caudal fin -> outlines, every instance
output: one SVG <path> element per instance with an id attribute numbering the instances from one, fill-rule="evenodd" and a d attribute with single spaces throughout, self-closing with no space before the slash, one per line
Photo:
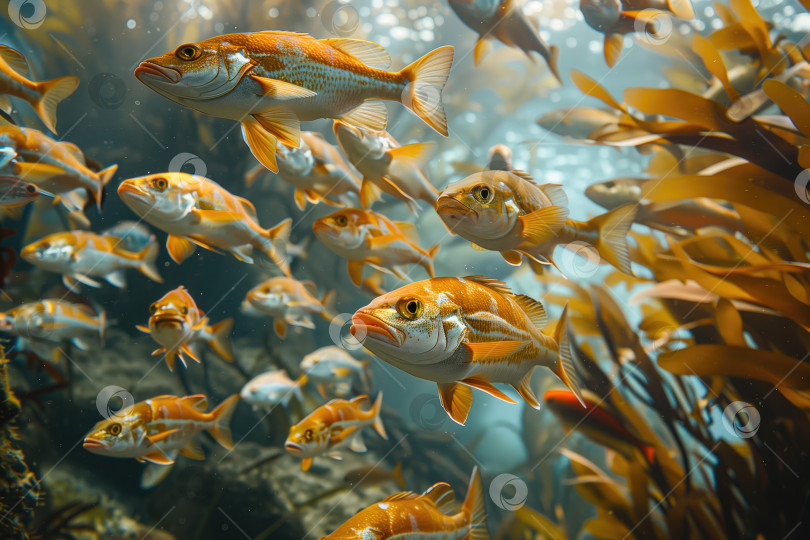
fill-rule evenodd
<path id="1" fill-rule="evenodd" d="M 401 73 L 409 82 L 402 95 L 401 102 L 435 130 L 444 136 L 448 136 L 448 131 L 446 117 L 441 98 L 441 93 L 446 83 L 453 62 L 454 50 L 453 46 L 443 46 L 432 51 L 403 69 Z"/>
<path id="2" fill-rule="evenodd" d="M 240 398 L 239 394 L 234 394 L 224 401 L 210 413 L 215 420 L 215 425 L 208 429 L 209 432 L 220 445 L 229 450 L 233 449 L 232 433 L 229 425 L 234 411 Z"/>
<path id="3" fill-rule="evenodd" d="M 431 278 L 435 278 L 434 261 L 436 256 L 440 248 L 440 244 L 436 244 L 428 250 L 428 257 L 423 257 L 420 263 Z"/>
<path id="4" fill-rule="evenodd" d="M 104 187 L 113 179 L 118 168 L 118 164 L 114 164 L 98 172 L 98 182 L 95 187 L 95 191 L 89 193 L 93 199 L 99 211 L 101 211 Z"/>
<path id="5" fill-rule="evenodd" d="M 634 203 L 629 203 L 592 219 L 587 222 L 589 228 L 594 229 L 599 233 L 596 248 L 600 256 L 622 272 L 633 276 L 627 240 L 629 231 L 638 211 L 638 205 Z"/>
<path id="6" fill-rule="evenodd" d="M 234 361 L 234 356 L 229 337 L 234 324 L 233 318 L 227 318 L 214 325 L 209 328 L 212 337 L 207 342 L 210 347 L 222 358 L 229 362 Z"/>
<path id="7" fill-rule="evenodd" d="M 335 308 L 336 300 L 336 290 L 332 289 L 324 294 L 320 301 L 323 308 L 320 314 L 324 319 L 328 321 L 332 321 L 337 315 Z"/>
<path id="8" fill-rule="evenodd" d="M 391 476 L 395 481 L 403 490 L 406 489 L 406 483 L 404 478 L 402 474 L 402 462 L 398 462 L 392 471 Z"/>
<path id="9" fill-rule="evenodd" d="M 289 241 L 291 228 L 292 218 L 287 218 L 274 227 L 266 231 L 266 236 L 271 241 L 262 247 L 264 252 L 282 272 L 287 277 L 291 276 L 289 264 L 286 252 L 286 246 Z"/>
<path id="10" fill-rule="evenodd" d="M 155 262 L 159 253 L 159 245 L 154 241 L 150 239 L 150 243 L 139 253 L 140 262 L 138 270 L 154 281 L 161 283 L 164 281 L 157 268 Z"/>
<path id="11" fill-rule="evenodd" d="M 39 82 L 36 87 L 40 94 L 40 98 L 34 105 L 36 112 L 51 132 L 56 133 L 57 109 L 58 104 L 74 92 L 79 84 L 79 79 L 75 76 L 72 75 L 46 81 Z"/>
<path id="12" fill-rule="evenodd" d="M 558 322 L 553 336 L 558 346 L 558 363 L 556 369 L 554 370 L 556 374 L 576 396 L 580 403 L 584 408 L 585 404 L 581 392 L 578 375 L 577 375 L 574 363 L 569 336 L 567 316 L 568 304 L 566 303 L 561 316 Z"/>
<path id="13" fill-rule="evenodd" d="M 483 487 L 479 471 L 476 465 L 473 470 L 470 481 L 467 494 L 463 503 L 461 512 L 464 519 L 469 525 L 468 534 L 465 538 L 472 540 L 489 540 L 490 536 L 486 521 L 486 512 Z"/>
<path id="14" fill-rule="evenodd" d="M 380 416 L 381 410 L 383 392 L 380 391 L 375 401 L 371 411 L 374 415 L 374 420 L 372 426 L 375 431 L 384 439 L 388 438 Z"/>

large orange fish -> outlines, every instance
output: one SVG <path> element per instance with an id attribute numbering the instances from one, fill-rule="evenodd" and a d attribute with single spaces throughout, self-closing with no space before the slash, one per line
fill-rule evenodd
<path id="1" fill-rule="evenodd" d="M 235 120 L 241 123 L 243 137 L 258 160 L 270 170 L 277 171 L 275 151 L 278 142 L 292 148 L 299 147 L 300 122 L 325 118 L 334 118 L 377 131 L 383 130 L 387 122 L 387 109 L 381 100 L 397 101 L 409 108 L 440 134 L 447 136 L 447 121 L 440 97 L 453 62 L 453 47 L 447 46 L 436 49 L 398 72 L 386 71 L 391 61 L 388 53 L 376 43 L 354 39 L 338 38 L 318 40 L 304 33 L 265 31 L 218 36 L 196 43 L 182 44 L 174 50 L 141 63 L 134 73 L 139 80 L 166 98 L 209 115 Z"/>
<path id="2" fill-rule="evenodd" d="M 532 372 L 539 365 L 549 367 L 578 397 L 580 393 L 567 331 L 567 305 L 552 336 L 543 332 L 547 319 L 543 305 L 528 296 L 514 294 L 501 282 L 490 278 L 474 276 L 462 278 L 441 277 L 412 283 L 381 296 L 356 312 L 352 318 L 351 333 L 369 350 L 384 361 L 417 377 L 437 382 L 442 405 L 455 422 L 464 425 L 473 401 L 471 388 L 477 388 L 509 403 L 516 403 L 491 383 L 510 383 L 531 407 L 540 408 L 530 385 Z"/>
<path id="3" fill-rule="evenodd" d="M 476 467 L 472 473 L 466 497 L 458 513 L 452 487 L 448 483 L 440 482 L 435 484 L 421 495 L 411 492 L 402 492 L 393 495 L 360 511 L 322 540 L 362 540 L 409 539 L 486 540 L 490 538 L 487 526 L 484 493 L 480 476 Z"/>

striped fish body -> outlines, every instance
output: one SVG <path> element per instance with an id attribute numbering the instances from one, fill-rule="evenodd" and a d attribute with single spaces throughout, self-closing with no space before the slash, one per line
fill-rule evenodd
<path id="1" fill-rule="evenodd" d="M 18 336 L 57 342 L 65 340 L 73 340 L 75 344 L 81 348 L 87 348 L 82 338 L 90 334 L 98 334 L 103 341 L 106 324 L 106 317 L 103 311 L 97 314 L 85 305 L 71 303 L 59 300 L 44 300 L 26 304 L 0 314 L 0 329 Z"/>

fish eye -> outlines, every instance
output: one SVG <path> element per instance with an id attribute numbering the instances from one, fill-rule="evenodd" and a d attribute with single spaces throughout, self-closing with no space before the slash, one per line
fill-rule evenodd
<path id="1" fill-rule="evenodd" d="M 156 189 L 161 192 L 165 191 L 166 190 L 168 186 L 168 182 L 166 178 L 162 177 L 158 177 L 153 179 L 153 184 L 155 188 Z"/>
<path id="2" fill-rule="evenodd" d="M 348 221 L 345 215 L 339 215 L 335 217 L 335 222 L 338 226 L 343 227 L 347 225 Z"/>
<path id="3" fill-rule="evenodd" d="M 107 430 L 110 435 L 116 436 L 120 434 L 122 430 L 122 427 L 120 423 L 114 423 L 109 426 Z"/>
<path id="4" fill-rule="evenodd" d="M 491 202 L 494 197 L 494 191 L 488 186 L 483 184 L 475 187 L 472 191 L 473 197 L 478 201 L 485 204 Z"/>
<path id="5" fill-rule="evenodd" d="M 187 315 L 189 310 L 187 306 L 183 306 L 182 310 L 181 311 L 183 315 Z"/>
<path id="6" fill-rule="evenodd" d="M 311 441 L 312 439 L 313 433 L 311 429 L 307 429 L 304 433 L 304 435 L 303 436 L 305 441 Z"/>
<path id="7" fill-rule="evenodd" d="M 36 193 L 37 192 L 37 188 L 32 184 L 28 184 L 25 189 L 27 193 L 32 195 Z"/>
<path id="8" fill-rule="evenodd" d="M 179 59 L 186 61 L 191 61 L 197 59 L 201 55 L 201 51 L 200 47 L 194 44 L 184 44 L 176 49 L 175 54 Z"/>
<path id="9" fill-rule="evenodd" d="M 396 308 L 399 314 L 403 317 L 410 320 L 415 319 L 421 315 L 423 310 L 423 305 L 420 300 L 413 298 L 402 298 L 397 302 Z"/>
<path id="10" fill-rule="evenodd" d="M 609 189 L 614 187 L 615 186 L 615 182 L 613 181 L 608 181 L 603 184 L 604 186 L 605 187 Z"/>
<path id="11" fill-rule="evenodd" d="M 150 314 L 155 314 L 157 310 L 157 305 L 158 304 L 154 303 L 149 307 Z"/>

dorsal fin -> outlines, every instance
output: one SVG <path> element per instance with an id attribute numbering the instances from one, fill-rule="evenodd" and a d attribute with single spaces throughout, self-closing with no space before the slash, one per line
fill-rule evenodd
<path id="1" fill-rule="evenodd" d="M 4 45 L 0 45 L 0 55 L 13 70 L 22 75 L 27 75 L 30 70 L 27 60 L 23 54 L 10 47 Z"/>
<path id="2" fill-rule="evenodd" d="M 542 304 L 538 301 L 526 295 L 521 294 L 514 297 L 516 301 L 527 314 L 537 329 L 542 330 L 548 322 L 548 318 L 545 310 Z"/>
<path id="3" fill-rule="evenodd" d="M 201 412 L 205 412 L 208 406 L 208 401 L 207 396 L 201 394 L 192 395 L 183 397 L 180 401 L 184 403 Z"/>
<path id="4" fill-rule="evenodd" d="M 494 290 L 502 294 L 513 296 L 514 294 L 506 284 L 496 279 L 483 276 L 466 276 L 462 279 L 469 280 Z"/>
<path id="5" fill-rule="evenodd" d="M 391 59 L 388 53 L 379 45 L 369 41 L 345 38 L 332 38 L 319 40 L 349 55 L 354 57 L 363 63 L 372 68 L 384 70 L 389 68 L 391 63 Z"/>
<path id="6" fill-rule="evenodd" d="M 314 296 L 317 295 L 317 286 L 314 281 L 308 280 L 304 280 L 306 281 L 300 281 L 299 283 L 305 288 L 307 292 Z"/>
<path id="7" fill-rule="evenodd" d="M 568 198 L 561 184 L 544 184 L 539 187 L 550 200 L 553 206 L 568 207 Z"/>
<path id="8" fill-rule="evenodd" d="M 351 400 L 350 402 L 359 404 L 366 403 L 370 403 L 370 399 L 369 396 L 364 394 L 356 397 Z"/>
<path id="9" fill-rule="evenodd" d="M 455 498 L 453 490 L 451 486 L 444 482 L 439 482 L 430 487 L 423 493 L 422 497 L 430 500 L 436 505 L 437 509 L 443 513 L 448 514 L 454 511 L 455 503 Z"/>
<path id="10" fill-rule="evenodd" d="M 524 180 L 533 184 L 537 185 L 536 180 L 528 173 L 524 171 L 520 170 L 511 170 L 507 171 L 514 175 L 519 177 Z"/>
<path id="11" fill-rule="evenodd" d="M 399 221 L 394 223 L 408 239 L 411 242 L 418 245 L 419 243 L 419 238 L 416 226 L 412 223 Z"/>
<path id="12" fill-rule="evenodd" d="M 172 399 L 177 399 L 177 395 L 171 395 L 167 394 L 165 395 L 161 395 L 152 397 L 151 400 L 155 400 Z"/>
<path id="13" fill-rule="evenodd" d="M 411 491 L 404 491 L 392 495 L 383 500 L 383 502 L 390 502 L 394 501 L 414 499 L 420 497 L 420 495 Z"/>
<path id="14" fill-rule="evenodd" d="M 258 221 L 256 209 L 254 205 L 248 200 L 241 197 L 236 197 L 238 202 L 249 216 L 255 221 Z"/>

